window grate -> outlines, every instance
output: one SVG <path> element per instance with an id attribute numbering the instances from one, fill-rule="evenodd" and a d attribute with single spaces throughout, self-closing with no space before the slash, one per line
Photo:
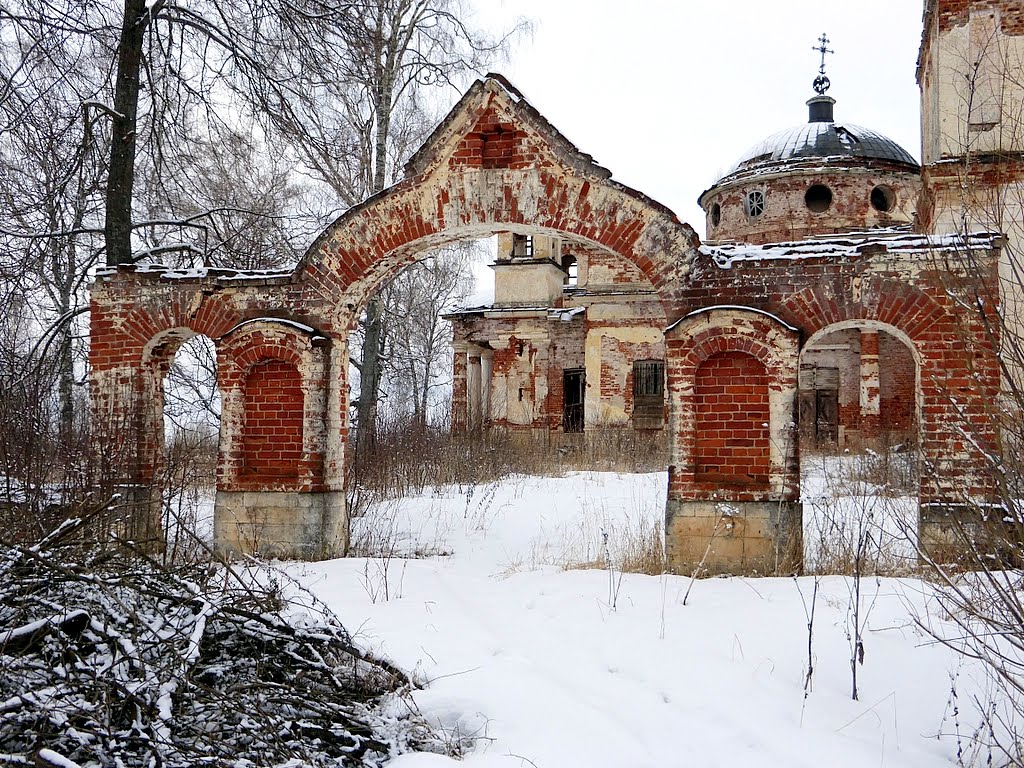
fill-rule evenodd
<path id="1" fill-rule="evenodd" d="M 633 368 L 634 377 L 633 382 L 634 397 L 662 397 L 664 392 L 664 361 L 635 361 Z"/>

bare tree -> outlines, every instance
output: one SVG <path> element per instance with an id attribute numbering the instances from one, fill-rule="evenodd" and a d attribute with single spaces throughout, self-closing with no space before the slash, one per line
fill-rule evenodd
<path id="1" fill-rule="evenodd" d="M 467 8 L 458 0 L 383 0 L 351 17 L 352 23 L 344 30 L 347 59 L 344 78 L 320 92 L 313 92 L 293 114 L 296 123 L 283 124 L 310 173 L 330 188 L 343 206 L 350 206 L 382 190 L 396 178 L 402 163 L 421 142 L 435 122 L 430 103 L 432 87 L 458 86 L 466 75 L 473 74 L 504 52 L 513 36 L 527 28 L 525 22 L 496 38 L 466 24 Z M 357 423 L 361 445 L 374 435 L 378 397 L 385 364 L 382 352 L 388 338 L 380 298 L 373 298 L 366 307 L 360 354 L 357 364 L 360 382 Z"/>
<path id="2" fill-rule="evenodd" d="M 472 278 L 469 266 L 476 244 L 472 241 L 441 249 L 415 267 L 406 270 L 381 291 L 379 299 L 384 341 L 382 345 L 382 369 L 383 391 L 392 411 L 411 413 L 414 421 L 421 426 L 426 424 L 432 406 L 437 405 L 433 395 L 450 383 L 451 362 L 450 327 L 440 316 L 465 298 L 472 286 Z"/>
<path id="3" fill-rule="evenodd" d="M 173 156 L 163 157 L 158 165 L 141 158 L 139 172 L 143 195 L 140 205 L 146 225 L 138 229 L 136 237 L 164 261 L 176 251 L 189 266 L 218 266 L 242 269 L 261 269 L 289 267 L 299 260 L 303 244 L 311 240 L 320 227 L 320 216 L 305 209 L 305 189 L 297 182 L 286 159 L 270 151 L 258 138 L 259 130 L 243 130 L 230 126 L 215 126 L 211 139 L 196 138 Z"/>
<path id="4" fill-rule="evenodd" d="M 101 190 L 104 164 L 93 162 L 92 151 L 102 152 L 109 142 L 102 125 L 96 126 L 90 104 L 101 92 L 92 45 L 82 46 L 70 32 L 49 30 L 43 24 L 24 22 L 8 26 L 4 44 L 0 44 L 0 157 L 0 207 L 5 214 L 0 233 L 0 262 L 6 279 L 4 287 L 34 299 L 23 304 L 37 334 L 50 327 L 53 333 L 45 342 L 58 351 L 60 364 L 58 377 L 60 429 L 67 438 L 74 422 L 75 366 L 82 359 L 81 328 L 76 319 L 84 309 L 83 290 L 88 269 L 95 261 L 102 210 Z"/>

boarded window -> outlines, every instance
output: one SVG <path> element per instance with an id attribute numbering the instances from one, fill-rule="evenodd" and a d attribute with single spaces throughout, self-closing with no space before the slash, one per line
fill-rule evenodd
<path id="1" fill-rule="evenodd" d="M 660 429 L 664 428 L 665 378 L 664 360 L 644 360 L 633 362 L 633 424 L 635 429 Z"/>

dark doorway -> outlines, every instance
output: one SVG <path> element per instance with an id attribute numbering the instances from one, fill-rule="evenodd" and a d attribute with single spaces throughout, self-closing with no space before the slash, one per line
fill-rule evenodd
<path id="1" fill-rule="evenodd" d="M 579 433 L 584 431 L 585 414 L 584 410 L 585 388 L 585 371 L 581 369 L 563 371 L 563 429 L 565 433 Z"/>
<path id="2" fill-rule="evenodd" d="M 800 419 L 802 436 L 816 447 L 835 446 L 838 442 L 839 408 L 839 368 L 813 367 L 802 367 L 800 374 Z"/>

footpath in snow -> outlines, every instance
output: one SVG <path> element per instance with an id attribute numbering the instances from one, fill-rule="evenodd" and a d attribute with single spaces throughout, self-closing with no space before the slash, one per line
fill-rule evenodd
<path id="1" fill-rule="evenodd" d="M 627 542 L 651 533 L 664 512 L 665 474 L 576 473 L 562 478 L 517 477 L 482 486 L 445 488 L 378 507 L 356 522 L 356 535 L 381 556 L 289 565 L 288 569 L 334 610 L 363 646 L 412 671 L 425 686 L 413 696 L 422 713 L 469 747 L 464 764 L 484 768 L 592 766 L 788 767 L 936 766 L 957 764 L 957 732 L 970 733 L 965 697 L 981 685 L 979 672 L 917 628 L 916 620 L 928 621 L 927 585 L 916 579 L 864 579 L 862 610 L 867 613 L 864 662 L 859 668 L 860 701 L 850 700 L 851 579 L 840 576 L 822 577 L 815 606 L 813 691 L 803 695 L 808 656 L 807 618 L 814 578 L 710 578 L 693 583 L 684 576 L 652 576 L 564 566 L 599 562 L 606 534 L 613 567 Z M 406 754 L 392 763 L 399 768 L 457 765 L 444 756 Z M 961 698 L 959 721 L 953 716 L 952 679 Z"/>

